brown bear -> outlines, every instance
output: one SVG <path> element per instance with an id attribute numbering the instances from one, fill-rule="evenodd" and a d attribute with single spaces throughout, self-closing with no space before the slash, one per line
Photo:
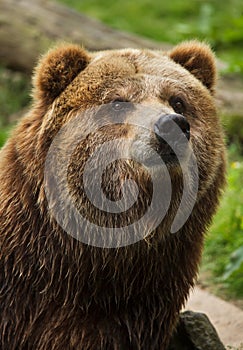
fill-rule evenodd
<path id="1" fill-rule="evenodd" d="M 204 43 L 193 41 L 180 44 L 169 52 L 133 49 L 113 50 L 91 53 L 76 45 L 63 44 L 47 53 L 41 60 L 34 74 L 33 107 L 20 122 L 0 154 L 0 269 L 0 306 L 1 350 L 53 350 L 68 349 L 83 350 L 166 349 L 182 308 L 196 279 L 205 233 L 216 210 L 225 179 L 225 149 L 222 131 L 215 107 L 214 92 L 216 77 L 215 58 L 210 48 Z"/>

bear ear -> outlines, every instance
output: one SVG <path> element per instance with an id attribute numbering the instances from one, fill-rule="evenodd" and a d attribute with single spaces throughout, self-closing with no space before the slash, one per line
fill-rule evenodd
<path id="1" fill-rule="evenodd" d="M 169 57 L 177 63 L 185 68 L 199 80 L 209 89 L 211 93 L 214 91 L 214 87 L 216 82 L 216 66 L 215 57 L 212 51 L 208 45 L 195 40 L 196 41 L 191 41 L 180 44 L 173 49 L 169 53 Z"/>
<path id="2" fill-rule="evenodd" d="M 77 45 L 70 45 L 64 44 L 49 51 L 40 61 L 36 68 L 33 80 L 34 90 L 33 94 L 34 98 L 48 104 L 52 103 L 55 98 L 67 87 L 78 74 L 81 71 L 89 64 L 90 59 L 86 51 Z"/>

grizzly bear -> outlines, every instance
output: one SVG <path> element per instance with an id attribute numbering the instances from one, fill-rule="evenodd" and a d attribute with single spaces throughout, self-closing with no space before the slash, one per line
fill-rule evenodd
<path id="1" fill-rule="evenodd" d="M 76 45 L 63 44 L 53 49 L 42 58 L 34 73 L 33 105 L 29 113 L 22 119 L 1 151 L 0 158 L 0 225 L 1 245 L 0 250 L 1 350 L 33 349 L 38 350 L 99 350 L 137 350 L 162 350 L 167 348 L 181 310 L 196 279 L 205 233 L 216 210 L 225 181 L 225 149 L 222 131 L 215 106 L 214 96 L 216 73 L 214 54 L 206 44 L 195 41 L 181 43 L 169 52 L 141 49 L 110 50 L 91 53 Z"/>

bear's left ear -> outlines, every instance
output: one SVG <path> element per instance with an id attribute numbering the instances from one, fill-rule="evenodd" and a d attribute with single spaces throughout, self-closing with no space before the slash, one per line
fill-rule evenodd
<path id="1" fill-rule="evenodd" d="M 41 59 L 35 70 L 33 81 L 34 88 L 33 95 L 35 99 L 39 100 L 45 104 L 51 104 L 56 97 L 67 87 L 78 74 L 81 71 L 87 66 L 90 60 L 87 52 L 78 45 L 64 44 L 51 50 Z"/>
<path id="2" fill-rule="evenodd" d="M 173 49 L 169 53 L 169 57 L 177 63 L 185 68 L 199 80 L 209 89 L 211 93 L 213 93 L 216 80 L 216 68 L 215 57 L 212 51 L 208 45 L 195 40 L 195 41 L 184 42 L 184 43 L 178 45 Z"/>

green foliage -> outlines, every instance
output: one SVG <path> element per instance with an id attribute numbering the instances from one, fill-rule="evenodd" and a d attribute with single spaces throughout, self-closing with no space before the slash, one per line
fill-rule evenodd
<path id="1" fill-rule="evenodd" d="M 226 292 L 237 297 L 243 297 L 243 212 L 243 189 L 242 185 L 243 171 L 243 160 L 235 159 L 236 154 L 234 149 L 230 149 L 230 156 L 228 170 L 228 186 L 223 196 L 220 208 L 215 218 L 209 234 L 206 240 L 206 245 L 203 260 L 203 270 L 211 270 L 217 279 L 215 280 L 223 286 Z"/>
<path id="2" fill-rule="evenodd" d="M 222 122 L 225 128 L 225 130 L 227 138 L 229 144 L 233 145 L 238 149 L 239 153 L 243 155 L 243 120 L 242 116 L 238 116 L 236 115 L 234 116 L 223 116 L 222 118 Z"/>
<path id="3" fill-rule="evenodd" d="M 239 272 L 237 271 L 241 271 L 243 274 L 243 246 L 242 246 L 239 248 L 231 254 L 229 263 L 228 264 L 225 268 L 225 272 L 223 276 L 223 279 L 226 280 L 230 278 L 233 274 Z M 241 268 L 242 266 L 242 270 Z"/>
<path id="4" fill-rule="evenodd" d="M 18 72 L 13 72 L 0 66 L 0 127 L 7 125 L 9 122 L 9 116 L 14 113 L 18 111 L 29 103 L 30 99 L 29 95 L 30 89 L 30 84 L 29 80 L 25 75 Z"/>
<path id="5" fill-rule="evenodd" d="M 9 132 L 10 128 L 8 127 L 4 127 L 6 128 L 1 128 L 0 131 L 0 148 L 2 147 L 6 140 L 9 134 Z"/>
<path id="6" fill-rule="evenodd" d="M 217 51 L 218 55 L 223 58 L 228 62 L 227 70 L 233 72 L 243 72 L 243 62 L 242 58 L 243 50 L 243 4 L 242 0 L 231 0 L 227 1 L 215 0 L 208 1 L 198 0 L 184 0 L 164 1 L 156 0 L 152 2 L 147 0 L 139 0 L 135 2 L 128 0 L 119 1 L 107 0 L 58 0 L 80 11 L 97 18 L 115 28 L 132 32 L 160 41 L 166 41 L 172 43 L 176 43 L 180 41 L 193 38 L 197 38 L 209 41 Z"/>

